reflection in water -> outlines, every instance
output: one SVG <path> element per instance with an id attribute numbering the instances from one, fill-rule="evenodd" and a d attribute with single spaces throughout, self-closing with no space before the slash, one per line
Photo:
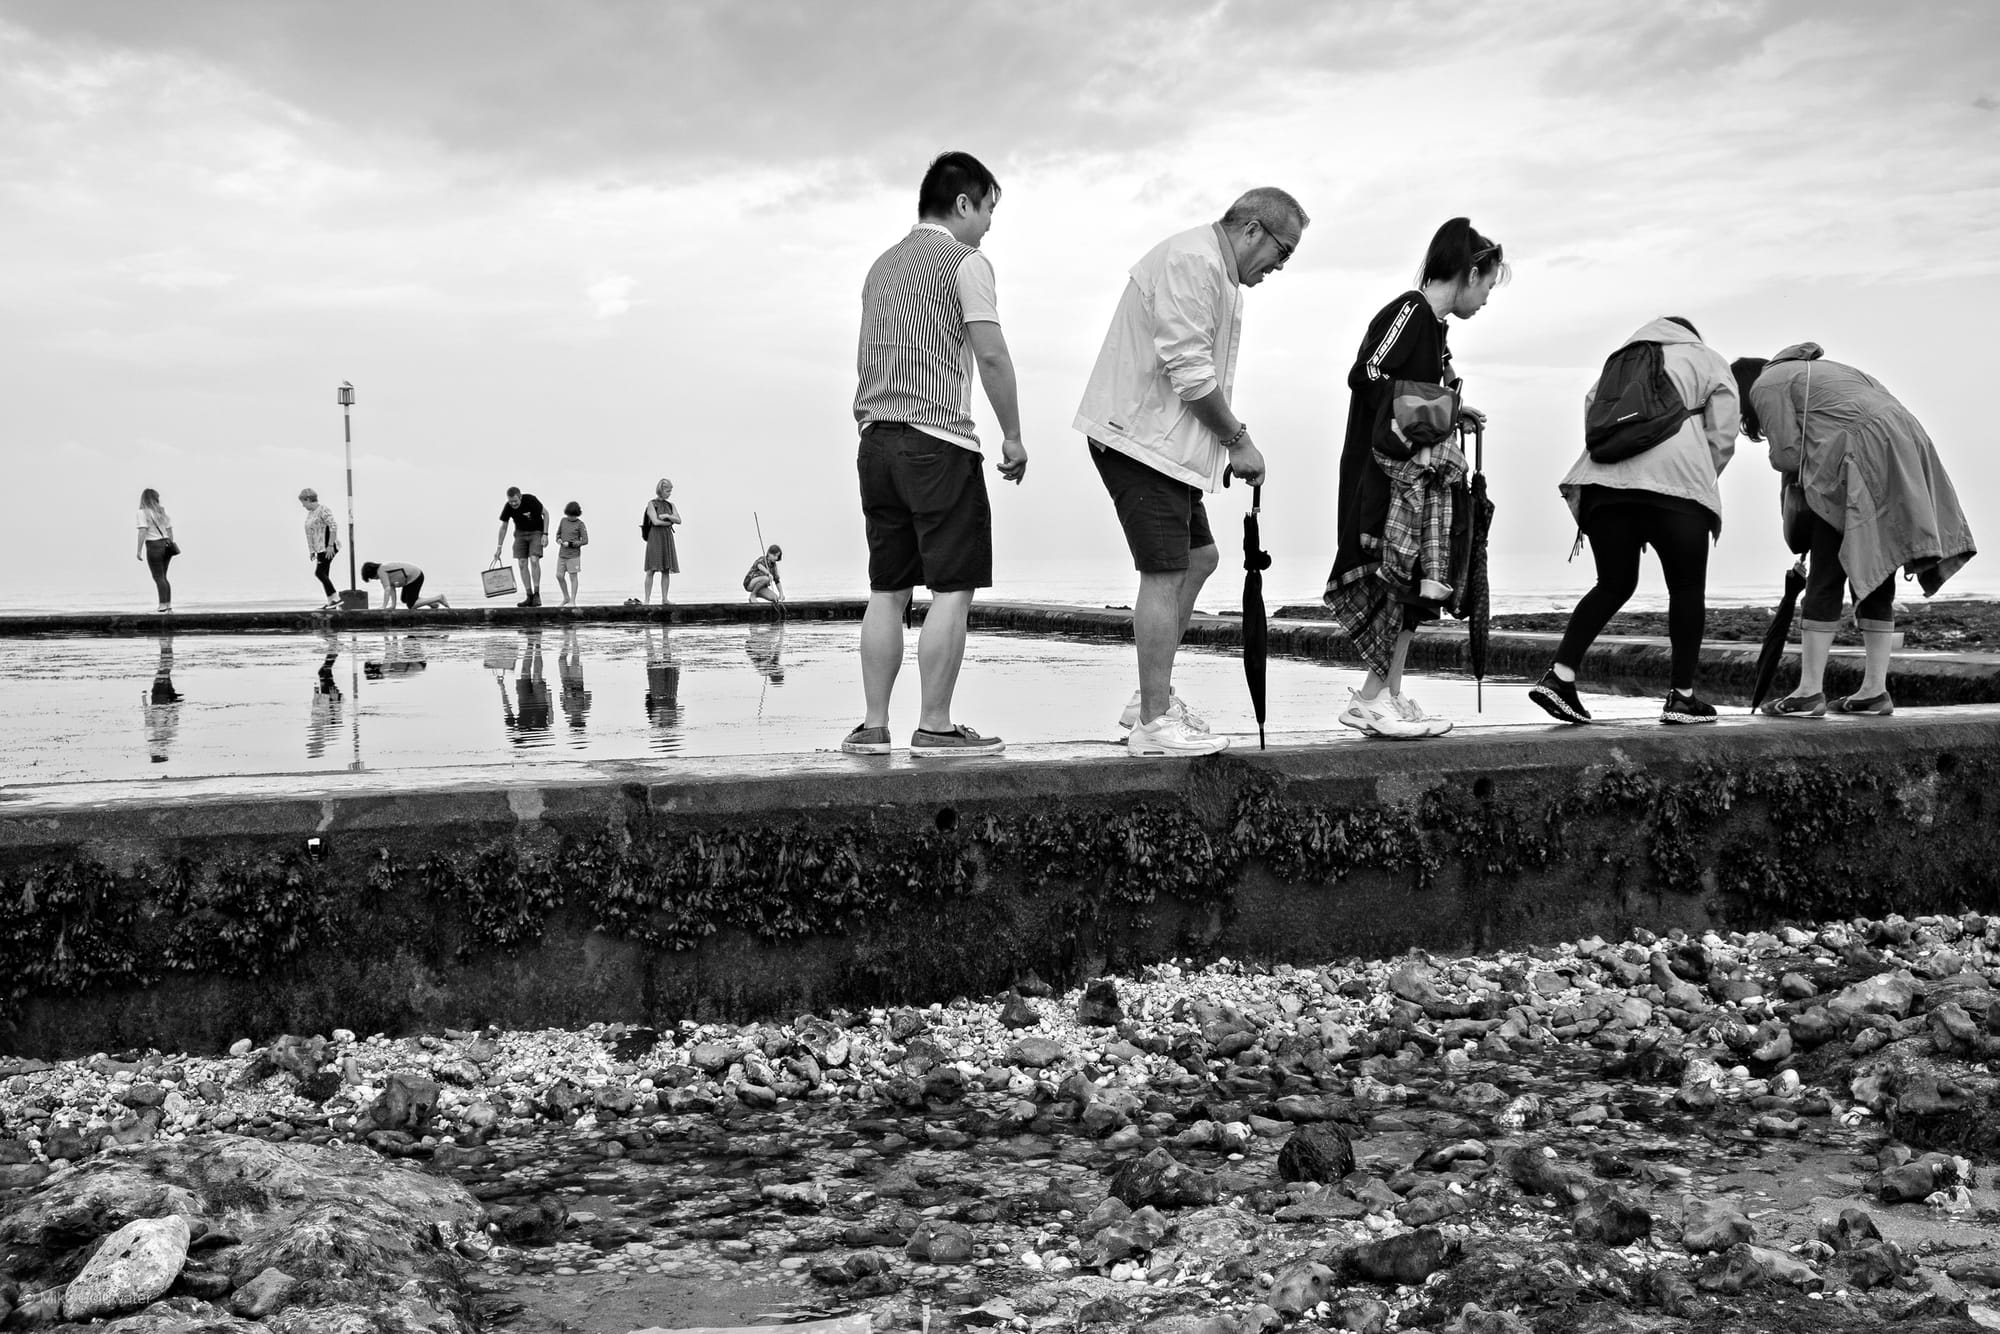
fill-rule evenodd
<path id="1" fill-rule="evenodd" d="M 782 657 L 785 627 L 783 621 L 774 624 L 754 626 L 747 633 L 744 646 L 746 654 L 757 671 L 765 679 L 758 697 L 757 720 L 762 723 L 766 696 L 770 686 L 784 684 Z"/>
<path id="2" fill-rule="evenodd" d="M 501 691 L 505 722 L 515 744 L 534 744 L 552 725 L 553 707 L 549 688 L 545 680 L 540 630 L 524 632 L 515 692 L 518 709 L 510 707 L 504 682 Z"/>
<path id="3" fill-rule="evenodd" d="M 582 658 L 574 626 L 565 628 L 559 664 L 561 703 L 571 730 L 584 731 L 592 694 L 585 687 Z"/>
<path id="4" fill-rule="evenodd" d="M 646 631 L 647 651 L 647 689 L 645 699 L 646 712 L 655 729 L 652 739 L 652 748 L 663 753 L 677 752 L 681 746 L 680 728 L 684 714 L 679 701 L 680 667 L 674 659 L 671 635 L 659 626 L 648 626 Z"/>
<path id="5" fill-rule="evenodd" d="M 782 658 L 785 630 L 783 621 L 774 624 L 754 626 L 745 637 L 745 652 L 756 669 L 771 685 L 782 685 L 785 679 Z"/>
<path id="6" fill-rule="evenodd" d="M 364 661 L 363 672 L 369 680 L 384 680 L 405 677 L 424 671 L 428 665 L 420 638 L 413 635 L 389 634 L 384 636 L 380 658 Z"/>
<path id="7" fill-rule="evenodd" d="M 156 669 L 149 693 L 142 695 L 145 727 L 151 763 L 167 763 L 178 730 L 179 706 L 183 697 L 175 688 L 172 678 L 174 663 L 173 639 L 171 633 L 163 633 L 160 639 Z"/>
<path id="8" fill-rule="evenodd" d="M 338 641 L 332 634 L 323 635 L 324 657 L 319 667 L 311 703 L 307 735 L 307 756 L 319 760 L 325 753 L 327 744 L 341 724 L 344 696 L 333 672 L 338 660 Z"/>

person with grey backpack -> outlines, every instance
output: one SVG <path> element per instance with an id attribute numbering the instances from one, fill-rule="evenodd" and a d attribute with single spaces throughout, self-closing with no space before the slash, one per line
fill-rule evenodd
<path id="1" fill-rule="evenodd" d="M 1660 721 L 1669 724 L 1712 724 L 1716 710 L 1695 694 L 1695 677 L 1705 625 L 1705 590 L 1709 545 L 1721 530 L 1720 474 L 1732 457 L 1739 428 L 1738 392 L 1728 364 L 1683 316 L 1651 320 L 1613 351 L 1585 398 L 1585 450 L 1558 486 L 1578 526 L 1578 545 L 1588 540 L 1596 567 L 1596 582 L 1574 609 L 1552 665 L 1530 690 L 1531 700 L 1557 720 L 1578 725 L 1593 721 L 1576 690 L 1577 672 L 1590 645 L 1636 590 L 1642 552 L 1652 546 L 1668 585 L 1671 681 Z"/>

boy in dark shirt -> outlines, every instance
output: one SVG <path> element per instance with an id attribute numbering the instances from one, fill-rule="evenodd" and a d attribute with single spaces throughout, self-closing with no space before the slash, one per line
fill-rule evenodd
<path id="1" fill-rule="evenodd" d="M 514 525 L 513 556 L 518 564 L 522 588 L 526 596 L 518 605 L 523 607 L 540 606 L 540 560 L 547 543 L 546 516 L 542 502 L 532 494 L 523 493 L 519 487 L 509 487 L 507 501 L 499 515 L 499 527 L 493 561 L 498 562 L 506 542 L 509 521 Z"/>

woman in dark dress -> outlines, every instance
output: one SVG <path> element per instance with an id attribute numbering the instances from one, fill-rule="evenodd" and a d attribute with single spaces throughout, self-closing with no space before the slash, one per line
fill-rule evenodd
<path id="1" fill-rule="evenodd" d="M 1502 248 L 1461 217 L 1446 222 L 1432 238 L 1416 287 L 1387 304 L 1370 323 L 1348 377 L 1350 405 L 1340 465 L 1336 557 L 1323 597 L 1333 620 L 1347 634 L 1369 672 L 1338 721 L 1367 734 L 1402 739 L 1443 735 L 1452 723 L 1429 715 L 1402 691 L 1402 670 L 1416 625 L 1439 617 L 1440 605 L 1383 578 L 1383 538 L 1391 500 L 1390 482 L 1373 455 L 1376 433 L 1396 380 L 1444 386 L 1455 382 L 1447 340 L 1447 317 L 1469 318 L 1484 307 L 1494 287 L 1509 275 Z M 1462 419 L 1483 425 L 1484 414 L 1462 406 Z"/>

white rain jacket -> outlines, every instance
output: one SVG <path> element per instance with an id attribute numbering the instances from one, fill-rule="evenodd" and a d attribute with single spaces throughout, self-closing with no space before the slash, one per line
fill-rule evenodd
<path id="1" fill-rule="evenodd" d="M 1241 332 L 1242 292 L 1233 256 L 1216 224 L 1208 224 L 1168 237 L 1133 266 L 1072 425 L 1085 435 L 1187 485 L 1213 492 L 1221 485 L 1228 456 L 1218 437 L 1185 406 L 1219 388 L 1230 395 Z"/>
<path id="2" fill-rule="evenodd" d="M 1728 363 L 1687 328 L 1662 316 L 1637 330 L 1620 347 L 1644 341 L 1661 343 L 1665 369 L 1690 409 L 1703 405 L 1702 414 L 1690 417 L 1676 434 L 1648 450 L 1615 463 L 1597 463 L 1585 451 L 1558 486 L 1575 517 L 1584 485 L 1641 491 L 1693 500 L 1711 513 L 1711 533 L 1718 537 L 1722 527 L 1719 476 L 1733 455 L 1740 424 L 1738 394 Z M 1586 413 L 1598 389 L 1594 382 L 1584 399 Z"/>

